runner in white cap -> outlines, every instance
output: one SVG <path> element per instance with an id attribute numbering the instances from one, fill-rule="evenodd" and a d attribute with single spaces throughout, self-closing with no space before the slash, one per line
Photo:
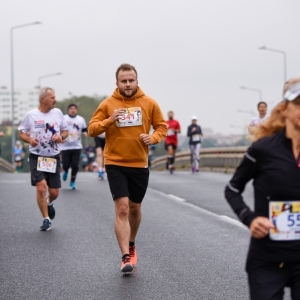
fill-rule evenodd
<path id="1" fill-rule="evenodd" d="M 292 300 L 300 300 L 300 183 L 300 78 L 288 80 L 284 87 L 283 100 L 273 109 L 269 118 L 259 126 L 254 134 L 255 141 L 247 151 L 239 167 L 227 186 L 225 192 L 226 198 L 233 210 L 244 224 L 250 228 L 251 240 L 247 259 L 246 268 L 250 290 L 250 300 L 269 300 L 274 299 L 282 300 L 284 296 L 284 287 L 290 287 Z M 246 185 L 249 180 L 253 180 L 254 192 L 254 209 L 249 208 L 243 200 L 242 194 Z"/>

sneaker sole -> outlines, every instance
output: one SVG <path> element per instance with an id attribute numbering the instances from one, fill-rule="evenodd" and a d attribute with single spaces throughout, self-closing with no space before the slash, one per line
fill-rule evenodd
<path id="1" fill-rule="evenodd" d="M 129 273 L 133 271 L 133 266 L 130 264 L 126 264 L 121 270 L 122 273 Z"/>
<path id="2" fill-rule="evenodd" d="M 40 229 L 40 231 L 50 231 L 51 229 L 51 227 L 47 229 Z"/>

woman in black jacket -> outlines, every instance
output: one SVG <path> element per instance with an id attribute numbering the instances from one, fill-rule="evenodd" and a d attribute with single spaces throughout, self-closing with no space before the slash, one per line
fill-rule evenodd
<path id="1" fill-rule="evenodd" d="M 276 300 L 283 299 L 284 287 L 289 286 L 291 290 L 292 299 L 300 300 L 300 77 L 286 82 L 284 89 L 284 100 L 274 108 L 269 119 L 259 126 L 255 134 L 255 141 L 247 151 L 240 165 L 225 190 L 225 197 L 234 211 L 245 225 L 250 228 L 251 238 L 246 267 L 250 291 L 251 300 Z M 243 201 L 242 193 L 247 182 L 253 179 L 254 193 L 254 212 Z"/>

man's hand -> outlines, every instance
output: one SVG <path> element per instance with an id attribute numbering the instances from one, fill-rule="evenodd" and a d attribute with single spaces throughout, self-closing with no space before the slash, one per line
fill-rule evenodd
<path id="1" fill-rule="evenodd" d="M 62 136 L 60 135 L 54 135 L 52 139 L 54 142 L 59 143 L 63 143 Z"/>
<path id="2" fill-rule="evenodd" d="M 38 139 L 36 138 L 31 138 L 30 143 L 30 144 L 32 147 L 36 147 L 38 144 Z"/>
<path id="3" fill-rule="evenodd" d="M 274 225 L 268 218 L 264 217 L 257 217 L 251 222 L 250 226 L 250 230 L 251 234 L 254 238 L 260 239 L 265 237 L 269 233 L 269 229 L 274 228 L 276 227 Z"/>
<path id="4" fill-rule="evenodd" d="M 150 135 L 146 134 L 141 134 L 140 137 L 144 143 L 146 145 L 150 145 L 152 144 L 151 137 Z"/>
<path id="5" fill-rule="evenodd" d="M 116 109 L 112 115 L 110 117 L 111 122 L 113 123 L 119 119 L 123 117 L 124 113 L 126 112 L 125 109 Z"/>

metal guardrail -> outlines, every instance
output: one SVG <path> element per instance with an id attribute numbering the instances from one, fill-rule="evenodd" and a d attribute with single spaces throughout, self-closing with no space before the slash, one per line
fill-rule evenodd
<path id="1" fill-rule="evenodd" d="M 213 171 L 226 172 L 230 173 L 234 171 L 240 163 L 248 147 L 225 147 L 221 148 L 204 148 L 200 150 L 200 163 L 199 165 L 201 170 Z M 190 151 L 183 151 L 176 154 L 175 165 L 175 169 L 190 169 L 191 161 Z M 167 157 L 166 155 L 155 158 L 152 162 L 152 170 L 165 170 L 166 165 Z"/>
<path id="2" fill-rule="evenodd" d="M 12 164 L 1 158 L 0 159 L 0 172 L 14 172 L 14 166 Z"/>

